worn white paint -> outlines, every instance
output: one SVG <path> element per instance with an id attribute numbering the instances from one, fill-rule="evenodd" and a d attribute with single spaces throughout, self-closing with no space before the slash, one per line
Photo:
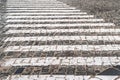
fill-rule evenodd
<path id="1" fill-rule="evenodd" d="M 7 12 L 14 12 L 14 11 L 18 12 L 16 11 L 21 12 L 35 12 L 39 11 L 43 12 L 41 11 L 46 12 L 80 12 L 82 10 L 58 10 L 60 9 L 56 10 L 45 10 L 47 9 L 43 10 L 44 9 L 40 10 L 36 10 L 32 9 L 33 10 L 26 10 L 28 9 L 24 10 L 18 10 L 20 9 L 16 10 L 18 9 L 14 10 L 7 10 Z"/>
<path id="2" fill-rule="evenodd" d="M 56 57 L 39 57 L 35 58 L 14 58 L 6 59 L 5 62 L 2 63 L 1 66 L 41 66 L 56 65 L 90 65 L 88 66 L 97 65 L 104 65 L 102 66 L 111 65 L 115 65 L 113 66 L 118 65 L 120 65 L 120 57 L 58 57 L 60 58 Z"/>
<path id="3" fill-rule="evenodd" d="M 69 50 L 76 51 L 81 51 L 79 50 L 88 51 L 103 51 L 116 50 L 120 50 L 120 45 L 116 45 L 112 44 L 113 45 L 49 45 L 35 46 L 8 46 L 8 47 L 4 49 L 4 52 L 14 51 L 12 52 L 17 51 L 15 52 L 19 51 L 23 52 L 30 51 L 71 51 Z"/>
<path id="4" fill-rule="evenodd" d="M 56 12 L 52 12 L 46 13 L 48 12 L 44 13 L 46 12 L 43 12 L 39 13 L 6 13 L 7 16 L 12 15 L 20 15 L 18 16 L 27 15 L 75 15 L 88 14 L 86 12 L 74 13 L 69 13 L 71 12 L 67 13 L 58 12 L 54 13 Z"/>
<path id="5" fill-rule="evenodd" d="M 52 8 L 57 7 L 57 8 L 62 7 L 60 8 L 65 7 L 66 8 L 70 6 L 67 5 L 48 5 L 50 4 L 46 5 L 42 5 L 36 4 L 37 5 L 32 5 L 28 4 L 30 5 L 24 4 L 26 5 L 22 4 L 14 5 L 9 4 L 11 5 L 7 5 L 7 7 L 49 7 L 47 8 L 52 7 L 54 7 Z"/>
<path id="6" fill-rule="evenodd" d="M 34 29 L 20 30 L 11 30 L 11 29 L 5 32 L 7 33 L 4 34 L 10 34 L 23 33 L 37 33 L 35 34 L 44 33 L 66 33 L 64 32 L 69 33 L 74 33 L 72 32 L 79 33 L 84 33 L 82 32 L 91 33 L 91 32 L 104 33 L 102 32 L 106 33 L 104 32 L 109 33 L 107 32 L 112 33 L 120 33 L 120 29 Z"/>
<path id="7" fill-rule="evenodd" d="M 18 10 L 22 9 L 21 10 L 31 9 L 35 9 L 42 10 L 40 9 L 45 10 L 47 9 L 48 11 L 49 9 L 54 10 L 67 10 L 72 9 L 72 10 L 76 8 L 72 7 L 66 8 L 55 8 L 57 7 L 52 8 L 48 7 L 50 8 L 44 8 L 46 7 L 42 8 L 35 7 L 31 8 L 33 7 L 29 8 L 25 8 L 19 7 L 20 8 L 12 7 L 11 8 L 9 7 L 5 8 L 8 10 L 15 10 L 13 9 Z"/>
<path id="8" fill-rule="evenodd" d="M 36 8 L 34 7 L 41 8 L 70 8 L 70 6 L 66 5 L 59 5 L 61 4 L 56 5 L 58 4 L 54 5 L 55 4 L 47 5 L 38 5 L 40 4 L 36 5 L 38 4 L 32 5 L 33 4 L 26 5 L 28 4 L 22 5 L 15 5 L 9 4 L 11 5 L 7 5 L 7 7 L 8 7 L 14 8 L 13 7 L 17 8 L 15 7 L 26 8 L 24 7 L 29 8 Z"/>
<path id="9" fill-rule="evenodd" d="M 11 75 L 13 76 L 8 76 L 7 79 L 4 80 L 116 80 L 114 79 L 119 80 L 120 80 L 120 78 L 118 79 L 115 79 L 119 77 L 120 76 L 115 76 L 103 75 L 95 76 L 93 77 L 89 75 L 87 76 L 77 75 L 79 76 L 71 75 Z"/>
<path id="10" fill-rule="evenodd" d="M 91 26 L 94 27 L 95 26 L 100 27 L 105 26 L 109 27 L 107 26 L 115 26 L 115 24 L 113 23 L 79 23 L 75 24 L 77 23 L 70 24 L 72 23 L 69 23 L 65 24 L 67 23 L 63 24 L 58 23 L 56 24 L 9 24 L 4 27 L 17 27 L 15 28 L 20 27 L 52 27 L 50 28 L 55 27 L 76 27 L 74 26 L 80 27 L 89 26 L 87 27 Z"/>
<path id="11" fill-rule="evenodd" d="M 88 41 L 100 41 L 98 40 L 107 41 L 111 41 L 115 42 L 116 41 L 120 41 L 120 36 L 35 36 L 33 37 L 7 37 L 9 38 L 5 39 L 5 42 L 10 41 L 18 41 L 16 42 L 21 41 L 49 41 L 58 40 L 56 41 L 65 40 L 72 40 L 85 41 L 83 40 Z"/>
<path id="12" fill-rule="evenodd" d="M 39 20 L 41 19 L 37 20 L 30 19 L 28 20 L 8 20 L 5 22 L 39 22 L 37 23 L 44 22 L 103 22 L 105 20 L 101 19 L 62 19 L 61 21 L 61 19 L 47 20 L 48 19 L 44 20 Z"/>
<path id="13" fill-rule="evenodd" d="M 64 18 L 93 18 L 95 16 L 93 15 L 76 15 L 78 16 L 74 15 L 69 16 L 71 15 L 63 15 L 59 16 L 61 15 L 57 16 L 59 15 L 53 16 L 42 16 L 38 15 L 40 16 L 6 16 L 6 19 L 12 18 L 11 19 L 26 18 L 42 18 L 47 19 L 45 18 L 49 19 L 47 18 L 54 18 L 52 19 L 57 18 L 59 19 Z"/>

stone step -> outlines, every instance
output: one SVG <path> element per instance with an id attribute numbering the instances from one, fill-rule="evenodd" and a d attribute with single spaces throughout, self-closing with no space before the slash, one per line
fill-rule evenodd
<path id="1" fill-rule="evenodd" d="M 114 50 L 106 51 L 96 51 L 98 50 L 94 51 L 96 50 L 90 51 L 83 51 L 85 50 L 75 51 L 70 50 L 68 51 L 28 51 L 22 52 L 24 51 L 20 52 L 22 51 L 15 51 L 5 52 L 1 53 L 1 57 L 3 57 L 3 59 L 14 58 L 23 58 L 34 57 L 32 58 L 37 57 L 59 57 L 57 58 L 62 57 L 112 57 L 115 56 L 113 57 L 118 56 L 119 57 L 120 56 L 119 52 L 120 54 L 120 50 L 116 50 L 112 51 Z M 43 44 L 40 42 L 30 42 L 31 44 L 29 45 L 34 45 L 33 46 L 37 44 L 38 45 L 39 44 L 41 46 L 46 43 L 44 41 Z M 6 43 L 5 46 L 18 46 L 13 44 L 19 44 L 15 42 L 13 43 L 9 44 L 11 43 Z M 53 43 L 51 42 L 49 42 L 47 43 L 51 43 L 50 45 L 54 45 L 55 45 L 58 43 L 54 44 L 55 43 L 51 44 Z M 26 46 L 24 43 L 19 45 L 23 46 Z M 28 46 L 29 44 L 29 43 L 28 41 L 28 45 L 26 41 L 26 43 Z M 106 43 L 105 45 L 107 45 Z"/>
<path id="2" fill-rule="evenodd" d="M 120 49 L 120 45 L 115 44 L 117 45 L 111 44 L 113 45 L 49 45 L 35 46 L 9 46 L 6 48 L 5 48 L 4 52 L 8 52 L 12 51 L 17 52 L 22 51 L 20 52 L 34 51 L 82 51 L 80 50 L 87 51 L 110 51 L 108 50 L 112 51 L 119 50 Z"/>
<path id="3" fill-rule="evenodd" d="M 60 58 L 56 57 L 37 57 L 35 58 L 12 58 L 4 60 L 4 62 L 0 65 L 5 67 L 8 66 L 42 66 L 57 65 L 66 65 L 70 66 L 74 65 L 78 66 L 76 65 L 86 65 L 90 66 L 95 65 L 105 65 L 103 66 L 108 65 L 106 66 L 111 65 L 117 66 L 115 65 L 120 65 L 120 57 L 58 57 Z"/>
<path id="4" fill-rule="evenodd" d="M 8 76 L 7 79 L 4 80 L 11 80 L 9 79 L 13 80 L 17 80 L 21 79 L 24 80 L 22 79 L 29 80 L 41 80 L 39 79 L 44 80 L 116 80 L 114 79 L 119 80 L 119 76 L 112 76 L 102 75 L 98 76 L 100 75 L 96 76 L 93 77 L 89 75 L 88 76 L 76 75 L 11 75 L 13 76 Z"/>

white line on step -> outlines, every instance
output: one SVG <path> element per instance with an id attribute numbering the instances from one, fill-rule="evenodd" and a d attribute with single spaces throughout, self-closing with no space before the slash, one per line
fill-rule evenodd
<path id="1" fill-rule="evenodd" d="M 1 66 L 41 66 L 56 65 L 90 65 L 88 66 L 95 65 L 104 65 L 102 66 L 111 65 L 115 65 L 113 66 L 118 65 L 120 65 L 120 57 L 58 57 L 60 58 L 56 57 L 39 57 L 35 58 L 16 58 L 6 59 L 5 62 L 2 63 Z"/>
<path id="2" fill-rule="evenodd" d="M 40 8 L 71 8 L 68 6 L 54 6 L 56 5 L 52 6 L 44 6 L 32 5 L 27 5 L 29 6 L 25 5 L 26 6 L 22 5 L 21 6 L 17 5 L 19 6 L 6 6 L 9 7 L 18 7 L 25 8 L 25 7 L 29 8 L 33 7 L 31 8 L 37 8 L 35 7 Z"/>
<path id="3" fill-rule="evenodd" d="M 41 11 L 46 12 L 44 11 L 49 12 L 60 12 L 58 11 L 65 12 L 78 12 L 82 10 L 45 10 L 47 9 L 43 10 L 29 10 L 25 9 L 27 10 L 7 10 L 7 12 L 14 12 L 12 11 L 16 12 L 15 11 L 21 12 L 19 11 L 24 12 L 33 12 L 40 11 L 43 12 Z"/>
<path id="4" fill-rule="evenodd" d="M 84 76 L 80 75 L 76 76 L 74 75 L 11 75 L 13 76 L 8 76 L 7 79 L 4 80 L 116 80 L 114 79 L 120 80 L 116 78 L 120 77 L 118 76 L 111 76 L 103 75 L 91 77 L 90 75 L 86 76 L 82 75 Z"/>
<path id="5" fill-rule="evenodd" d="M 52 19 L 57 18 L 61 18 L 59 19 L 64 18 L 93 18 L 95 16 L 93 15 L 76 15 L 78 16 L 74 15 L 68 15 L 64 16 L 66 15 L 62 16 L 57 16 L 59 15 L 55 16 L 6 16 L 6 19 L 11 18 L 11 19 L 24 18 L 45 18 L 43 19 L 50 18 L 54 18 Z"/>
<path id="6" fill-rule="evenodd" d="M 15 3 L 10 2 L 5 5 L 10 6 L 17 6 L 18 5 L 23 6 L 21 5 L 26 6 L 27 5 L 28 6 L 32 5 L 33 6 L 37 6 L 35 5 L 40 6 L 44 6 L 42 5 L 46 6 L 44 5 L 48 6 L 51 5 L 54 6 L 58 6 L 56 5 L 60 6 L 59 5 L 63 6 L 61 5 L 65 6 L 69 6 L 69 5 L 58 2 L 53 2 L 50 1 L 46 2 L 40 2 L 36 3 L 32 2 L 34 3 L 30 2 L 25 2 L 27 3 L 23 2 L 13 2 Z"/>
<path id="7" fill-rule="evenodd" d="M 36 46 L 9 46 L 6 48 L 5 48 L 4 52 L 15 51 L 19 51 L 23 52 L 30 51 L 72 51 L 70 50 L 77 51 L 81 51 L 79 50 L 88 51 L 94 51 L 92 50 L 97 51 L 106 51 L 113 50 L 111 51 L 116 50 L 120 50 L 120 45 L 116 45 L 112 44 L 113 45 L 50 45 Z"/>
<path id="8" fill-rule="evenodd" d="M 10 34 L 21 33 L 37 33 L 35 34 L 39 33 L 37 34 L 42 33 L 66 33 L 64 32 L 69 33 L 67 32 L 71 33 L 73 32 L 78 33 L 84 33 L 82 32 L 90 33 L 91 32 L 104 33 L 102 32 L 106 33 L 104 32 L 108 33 L 106 32 L 115 33 L 120 33 L 120 29 L 29 29 L 25 30 L 10 30 L 6 31 L 5 35 L 6 34 Z"/>
<path id="9" fill-rule="evenodd" d="M 44 20 L 31 20 L 33 19 L 27 20 L 15 20 L 11 19 L 13 20 L 6 20 L 6 22 L 39 22 L 37 23 L 44 22 L 103 22 L 105 20 L 101 19 L 62 19 L 61 21 L 61 19 L 47 20 L 48 19 Z"/>
<path id="10" fill-rule="evenodd" d="M 64 4 L 55 3 L 54 5 L 54 3 L 46 4 L 47 3 L 44 4 L 40 3 L 42 4 L 37 3 L 39 4 L 36 4 L 32 3 L 34 4 L 28 3 L 24 4 L 26 3 L 21 3 L 19 4 L 7 4 L 7 6 L 32 6 L 30 5 L 35 6 L 39 6 L 37 7 L 42 6 L 64 6 L 68 7 L 68 5 Z"/>
<path id="11" fill-rule="evenodd" d="M 71 23 L 65 24 L 61 24 L 57 23 L 59 24 L 9 24 L 4 27 L 17 27 L 15 28 L 20 27 L 52 27 L 50 28 L 55 27 L 80 27 L 89 26 L 87 27 L 91 26 L 94 27 L 95 26 L 99 27 L 104 26 L 108 26 L 106 27 L 111 26 L 115 26 L 115 24 L 113 23 L 77 23 L 69 24 Z"/>
<path id="12" fill-rule="evenodd" d="M 74 40 L 85 41 L 83 40 L 88 41 L 100 41 L 98 40 L 107 41 L 120 41 L 120 36 L 40 36 L 42 37 L 37 36 L 35 37 L 10 37 L 6 39 L 5 38 L 5 42 L 10 41 L 49 41 L 58 40 L 56 41 L 65 40 Z"/>
<path id="13" fill-rule="evenodd" d="M 6 13 L 7 16 L 12 15 L 17 15 L 21 16 L 26 15 L 54 15 L 52 14 L 57 15 L 66 15 L 66 14 L 71 15 L 75 15 L 88 14 L 85 12 L 75 13 L 71 12 L 73 13 L 68 12 L 70 13 L 62 13 L 58 12 L 56 13 L 52 12 L 48 13 L 46 12 L 47 13 L 43 12 L 42 12 L 40 13 Z"/>
<path id="14" fill-rule="evenodd" d="M 64 10 L 75 9 L 74 7 L 66 8 L 37 8 L 39 7 L 31 8 L 33 7 L 29 8 L 25 8 L 17 7 L 19 8 L 11 7 L 12 8 L 8 7 L 5 9 L 10 10 L 24 10 L 31 9 L 35 9 L 42 10 L 40 9 L 44 10 L 48 9 L 47 10 L 51 9 L 49 10 L 55 10 L 53 9 L 58 10 Z"/>

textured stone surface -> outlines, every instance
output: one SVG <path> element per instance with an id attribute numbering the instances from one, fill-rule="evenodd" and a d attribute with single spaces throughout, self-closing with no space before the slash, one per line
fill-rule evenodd
<path id="1" fill-rule="evenodd" d="M 43 80 L 41 79 L 48 80 L 102 80 L 100 79 L 107 80 L 119 80 L 119 77 L 115 75 L 120 75 L 120 53 L 119 55 L 120 49 L 120 36 L 119 38 L 120 32 L 120 28 L 113 23 L 107 22 L 103 19 L 96 18 L 95 15 L 88 14 L 84 11 L 76 9 L 62 2 L 54 0 L 35 0 L 37 1 L 29 0 L 8 0 L 4 5 L 4 9 L 1 13 L 2 15 L 0 20 L 2 21 L 0 27 L 1 34 L 0 35 L 0 65 L 0 78 L 4 80 L 16 80 L 20 79 L 31 80 Z M 107 76 L 111 73 L 115 73 L 114 76 Z M 112 72 L 112 69 L 115 69 L 114 72 Z M 106 70 L 110 72 L 105 73 Z M 103 71 L 104 75 L 101 75 Z"/>

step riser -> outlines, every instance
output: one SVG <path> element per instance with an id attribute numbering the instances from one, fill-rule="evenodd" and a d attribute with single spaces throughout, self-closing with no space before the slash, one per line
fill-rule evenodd
<path id="1" fill-rule="evenodd" d="M 102 32 L 104 33 L 98 32 L 99 33 L 95 32 L 88 32 L 90 33 L 82 32 L 83 33 L 77 32 L 66 32 L 60 33 L 62 32 L 56 33 L 58 32 L 48 33 L 17 33 L 7 34 L 4 32 L 3 31 L 4 34 L 0 37 L 5 37 L 3 38 L 7 37 L 6 38 L 9 36 L 10 37 L 18 37 L 19 34 L 19 37 L 24 37 L 22 36 L 28 37 L 41 36 L 86 36 L 84 35 L 89 36 L 120 36 L 120 33 L 114 32 L 113 33 L 109 32 Z"/>
<path id="2" fill-rule="evenodd" d="M 5 52 L 1 54 L 5 54 L 7 55 L 2 57 L 5 59 L 16 58 L 21 58 L 36 57 L 59 57 L 57 58 L 62 57 L 94 57 L 92 56 L 97 57 L 102 57 L 100 58 L 104 57 L 108 57 L 109 55 L 109 57 L 118 56 L 119 58 L 120 54 L 119 55 L 120 51 L 120 50 L 112 51 L 91 51 L 93 52 L 89 51 L 84 51 L 80 50 L 82 51 L 29 51 L 23 52 L 19 51 L 15 52 L 16 51 L 6 52 Z"/>
<path id="3" fill-rule="evenodd" d="M 29 80 L 31 79 L 34 80 L 33 78 L 35 77 L 36 76 L 41 79 L 41 77 L 42 75 L 42 78 L 46 78 L 45 77 L 47 78 L 47 76 L 52 76 L 50 77 L 56 76 L 57 78 L 57 80 L 59 79 L 60 80 L 62 79 L 63 80 L 65 80 L 61 78 L 59 77 L 66 76 L 71 76 L 73 75 L 77 77 L 82 77 L 82 76 L 85 77 L 89 78 L 88 77 L 88 76 L 92 78 L 90 75 L 97 75 L 98 73 L 99 77 L 102 76 L 102 75 L 99 75 L 99 72 L 101 72 L 105 70 L 105 69 L 109 69 L 107 67 L 111 68 L 109 67 L 111 66 L 102 66 L 104 67 L 98 66 L 93 66 L 95 67 L 91 66 L 72 66 L 74 65 L 70 66 L 55 65 L 51 65 L 49 66 L 33 66 L 29 67 L 31 66 L 21 67 L 11 67 L 13 68 L 8 67 L 11 71 L 7 73 L 10 73 L 6 75 L 10 76 L 8 77 L 12 76 L 11 77 L 16 75 L 16 78 L 14 78 L 18 80 L 17 78 L 24 75 L 25 76 L 27 77 L 25 78 L 29 78 Z M 112 73 L 106 73 L 104 74 L 103 74 L 103 76 L 112 75 Z M 76 80 L 74 78 L 76 77 L 73 77 L 72 80 Z M 113 67 L 112 70 L 113 68 L 117 69 L 119 68 Z M 115 76 L 116 76 L 114 73 L 112 77 Z M 106 78 L 108 79 L 104 79 L 107 80 L 112 80 L 110 79 Z M 48 79 L 42 79 L 43 80 L 50 80 Z M 115 74 L 119 75 L 119 71 L 118 73 Z M 82 78 L 82 80 L 85 80 L 85 78 L 84 79 Z M 97 79 L 94 80 L 98 80 L 98 76 Z M 76 79 L 78 80 L 81 78 Z M 6 67 L 4 68 L 5 70 L 6 68 Z M 7 72 L 6 70 L 5 74 Z M 92 77 L 95 78 L 97 77 Z M 67 79 L 70 80 L 72 79 Z M 19 71 L 20 69 L 20 73 Z M 3 70 L 2 72 L 4 72 Z M 114 70 L 113 72 L 115 72 Z M 90 79 L 86 79 L 88 80 Z M 34 77 L 33 76 L 34 74 Z"/>

